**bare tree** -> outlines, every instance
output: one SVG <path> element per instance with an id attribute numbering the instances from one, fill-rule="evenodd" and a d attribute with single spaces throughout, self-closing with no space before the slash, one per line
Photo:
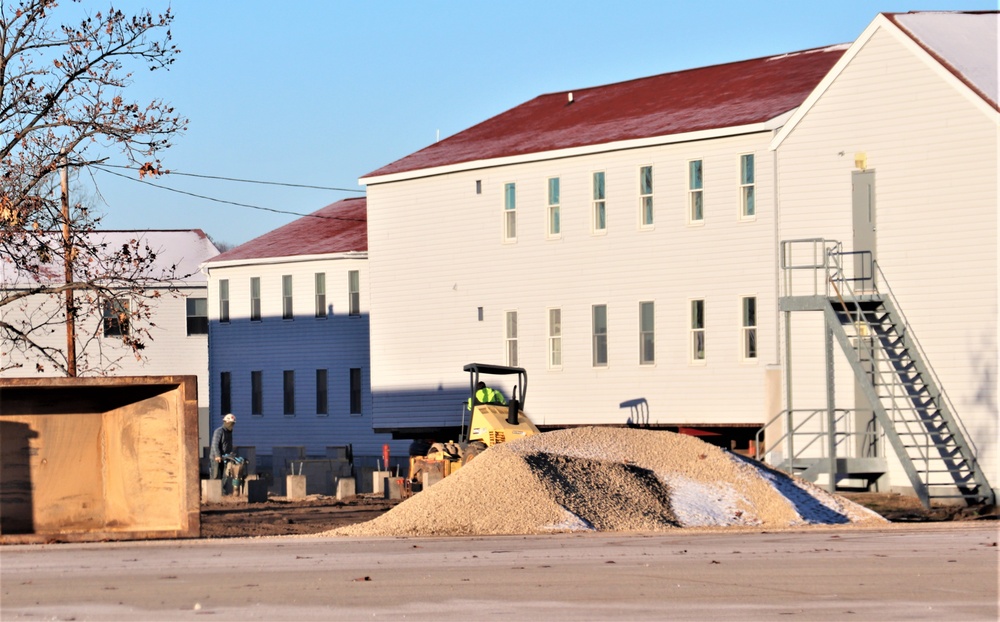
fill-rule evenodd
<path id="1" fill-rule="evenodd" d="M 54 0 L 4 0 L 0 7 L 0 271 L 0 371 L 32 361 L 37 371 L 77 375 L 76 346 L 71 334 L 76 318 L 98 318 L 86 326 L 130 325 L 124 344 L 138 358 L 149 335 L 151 305 L 174 277 L 171 271 L 153 275 L 157 249 L 151 249 L 139 238 L 111 244 L 95 230 L 101 218 L 81 204 L 68 204 L 66 174 L 106 161 L 110 154 L 124 155 L 129 164 L 138 167 L 140 177 L 162 173 L 159 155 L 188 122 L 160 99 L 141 104 L 128 99 L 126 92 L 132 81 L 132 68 L 167 69 L 179 52 L 171 42 L 170 26 L 173 19 L 169 9 L 160 14 L 144 11 L 130 16 L 110 6 L 106 12 L 85 13 L 81 7 L 61 6 Z M 102 353 L 80 361 L 79 373 L 102 373 L 110 362 Z M 66 325 L 67 343 L 57 347 L 48 336 Z M 83 343 L 96 338 L 98 328 L 81 335 Z M 70 13 L 80 15 L 72 23 Z"/>

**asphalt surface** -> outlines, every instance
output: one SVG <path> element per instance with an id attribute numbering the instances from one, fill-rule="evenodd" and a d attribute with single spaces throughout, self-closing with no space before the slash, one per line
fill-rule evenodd
<path id="1" fill-rule="evenodd" d="M 546 620 L 859 620 L 998 620 L 998 523 L 991 521 L 894 526 L 876 529 L 822 527 L 793 531 L 696 532 L 683 530 L 665 535 L 577 534 L 523 537 L 359 539 L 308 537 L 7 546 L 0 547 L 0 619 L 7 620 Z"/>

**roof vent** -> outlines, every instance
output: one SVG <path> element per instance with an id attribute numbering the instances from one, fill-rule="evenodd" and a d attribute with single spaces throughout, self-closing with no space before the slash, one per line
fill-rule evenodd
<path id="1" fill-rule="evenodd" d="M 574 99 L 573 92 L 568 92 L 568 102 L 569 104 L 573 103 Z"/>

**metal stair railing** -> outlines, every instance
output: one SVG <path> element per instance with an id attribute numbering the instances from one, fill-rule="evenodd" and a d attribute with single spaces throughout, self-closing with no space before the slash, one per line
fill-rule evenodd
<path id="1" fill-rule="evenodd" d="M 829 262 L 827 280 L 836 296 L 838 309 L 830 307 L 833 316 L 828 323 L 841 328 L 836 333 L 845 353 L 856 355 L 850 362 L 873 408 L 886 419 L 886 424 L 891 430 L 890 439 L 922 503 L 929 507 L 931 497 L 958 497 L 993 502 L 993 493 L 978 463 L 976 449 L 950 402 L 937 375 L 917 340 L 881 270 L 871 258 L 859 262 L 862 267 L 871 265 L 871 272 L 852 279 L 846 278 L 842 258 L 860 254 L 844 252 L 840 243 L 828 247 Z M 930 495 L 931 486 L 956 486 L 959 495 Z M 871 294 L 866 299 L 855 294 L 854 282 L 869 283 Z M 877 273 L 885 292 L 875 287 Z"/>
<path id="2" fill-rule="evenodd" d="M 864 447 L 864 453 L 882 455 L 882 451 L 877 448 L 884 444 L 884 435 L 878 435 L 870 428 L 863 431 L 853 431 L 852 416 L 856 411 L 852 409 L 835 409 L 834 425 L 835 455 L 831 457 L 826 450 L 828 445 L 820 442 L 828 437 L 826 409 L 785 409 L 773 417 L 755 435 L 755 459 L 768 462 L 772 466 L 793 475 L 797 466 L 809 460 L 827 460 L 838 457 L 870 457 L 858 455 L 854 447 Z M 784 432 L 774 440 L 765 438 L 768 430 L 781 420 L 785 421 Z M 774 463 L 764 459 L 778 448 L 784 449 L 781 458 Z M 859 436 L 864 436 L 867 442 L 859 444 L 850 441 Z M 796 445 L 795 438 L 804 437 L 808 439 L 803 445 Z M 807 429 L 808 424 L 815 422 L 818 429 Z"/>

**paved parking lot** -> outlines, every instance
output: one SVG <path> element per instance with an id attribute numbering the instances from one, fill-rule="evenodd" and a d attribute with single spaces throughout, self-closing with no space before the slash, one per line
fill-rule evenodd
<path id="1" fill-rule="evenodd" d="M 309 537 L 19 546 L 0 547 L 0 617 L 4 620 L 345 620 L 375 619 L 439 620 L 638 620 L 642 619 L 799 620 L 996 620 L 998 616 L 998 523 L 945 523 L 877 529 L 827 528 L 772 532 L 695 532 L 684 530 L 665 535 L 562 534 L 544 537 L 515 537 L 380 539 L 337 539 Z"/>

